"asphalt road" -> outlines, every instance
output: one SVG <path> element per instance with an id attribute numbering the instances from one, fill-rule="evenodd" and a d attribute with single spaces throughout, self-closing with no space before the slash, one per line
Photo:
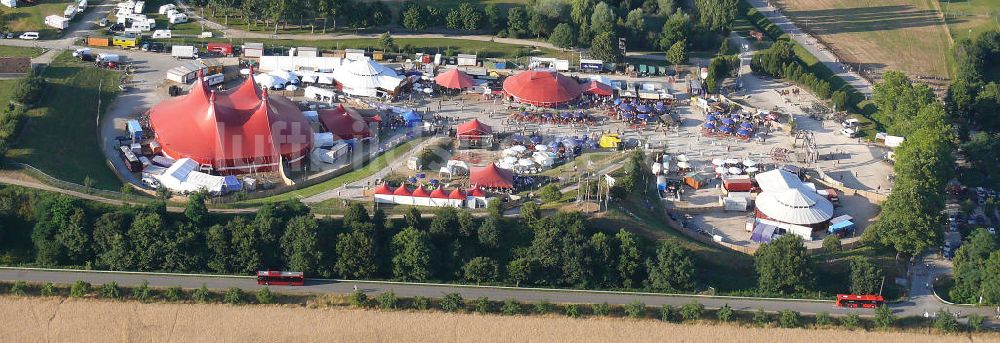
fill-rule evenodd
<path id="1" fill-rule="evenodd" d="M 873 310 L 836 308 L 832 301 L 677 295 L 667 295 L 647 293 L 615 292 L 529 288 L 475 286 L 411 283 L 316 279 L 309 279 L 305 286 L 271 286 L 273 291 L 287 293 L 334 293 L 345 294 L 353 292 L 355 286 L 372 296 L 391 290 L 400 297 L 420 296 L 438 298 L 449 293 L 459 293 L 466 299 L 470 300 L 485 296 L 493 300 L 516 299 L 523 302 L 534 302 L 545 300 L 555 303 L 606 303 L 621 305 L 638 301 L 650 306 L 671 305 L 677 307 L 696 301 L 711 309 L 727 304 L 736 310 L 754 311 L 760 308 L 772 312 L 788 309 L 807 314 L 826 312 L 835 315 L 845 315 L 849 313 L 857 313 L 863 316 L 872 315 Z M 253 277 L 242 277 L 186 274 L 159 274 L 31 269 L 0 267 L 0 280 L 9 281 L 21 280 L 34 283 L 50 282 L 68 284 L 81 280 L 97 285 L 113 281 L 123 286 L 136 286 L 147 280 L 152 287 L 169 287 L 178 286 L 189 289 L 200 288 L 203 284 L 212 289 L 227 289 L 231 287 L 238 287 L 246 291 L 254 291 L 260 288 Z M 908 306 L 898 306 L 893 309 L 900 315 L 916 315 Z"/>

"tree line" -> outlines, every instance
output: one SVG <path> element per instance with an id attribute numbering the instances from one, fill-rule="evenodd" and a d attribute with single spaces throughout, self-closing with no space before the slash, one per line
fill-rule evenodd
<path id="1" fill-rule="evenodd" d="M 875 85 L 872 99 L 878 108 L 874 116 L 880 126 L 892 134 L 905 136 L 905 142 L 895 151 L 896 161 L 893 167 L 895 180 L 892 192 L 883 204 L 879 220 L 866 230 L 863 239 L 891 247 L 900 255 L 915 257 L 928 248 L 935 247 L 942 243 L 947 182 L 954 177 L 955 161 L 953 154 L 956 138 L 943 104 L 935 99 L 927 86 L 913 83 L 904 73 L 890 71 L 885 74 L 882 82 Z"/>
<path id="2" fill-rule="evenodd" d="M 353 204 L 341 220 L 316 219 L 303 204 L 294 201 L 265 205 L 254 216 L 228 216 L 208 214 L 202 195 L 193 195 L 183 214 L 168 213 L 162 203 L 140 207 L 88 208 L 81 201 L 67 197 L 45 195 L 31 201 L 31 209 L 18 209 L 12 204 L 5 218 L 29 214 L 31 259 L 27 262 L 42 266 L 88 266 L 94 269 L 249 274 L 263 268 L 303 271 L 310 276 L 417 281 L 437 281 L 610 289 L 617 288 L 683 292 L 696 290 L 696 268 L 689 252 L 674 241 L 651 242 L 627 231 L 605 232 L 586 227 L 583 214 L 562 212 L 542 217 L 535 207 L 520 220 L 499 217 L 498 211 L 481 220 L 452 208 L 435 209 L 433 218 L 425 219 L 418 208 L 409 208 L 401 220 L 389 220 L 381 209 L 369 213 L 361 204 Z"/>
<path id="3" fill-rule="evenodd" d="M 544 39 L 561 48 L 589 48 L 591 57 L 611 62 L 620 62 L 622 57 L 617 38 L 626 38 L 628 49 L 661 50 L 708 50 L 716 48 L 728 33 L 737 14 L 737 0 L 698 0 L 691 2 L 671 0 L 538 0 L 522 5 L 499 6 L 493 2 L 482 6 L 475 2 L 464 2 L 453 8 L 443 7 L 433 1 L 413 0 L 404 1 L 395 15 L 386 2 L 349 0 L 198 0 L 193 3 L 211 9 L 213 16 L 224 15 L 224 23 L 228 25 L 230 13 L 235 13 L 250 27 L 273 27 L 276 34 L 286 22 L 298 22 L 300 26 L 308 26 L 323 31 L 337 27 L 339 17 L 341 25 L 352 28 L 390 28 L 398 27 L 417 32 L 434 29 L 492 34 L 502 37 L 523 38 L 530 37 Z"/>
<path id="4" fill-rule="evenodd" d="M 830 99 L 833 95 L 830 82 L 811 72 L 805 64 L 794 52 L 794 44 L 786 40 L 778 40 L 768 48 L 755 54 L 751 61 L 751 69 L 756 73 L 778 78 L 785 78 L 810 90 L 813 94 L 822 99 Z M 847 90 L 836 90 L 846 94 Z"/>
<path id="5" fill-rule="evenodd" d="M 26 76 L 17 79 L 11 87 L 10 102 L 0 112 L 0 161 L 2 161 L 7 151 L 13 143 L 27 110 L 33 107 L 39 99 L 40 95 L 44 88 L 45 84 L 44 79 L 32 69 Z"/>

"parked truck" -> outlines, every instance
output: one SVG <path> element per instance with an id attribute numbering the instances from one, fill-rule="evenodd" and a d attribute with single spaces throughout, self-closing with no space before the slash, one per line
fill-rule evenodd
<path id="1" fill-rule="evenodd" d="M 198 52 L 197 48 L 193 46 L 179 45 L 174 45 L 172 48 L 171 55 L 176 58 L 183 58 L 196 59 L 198 56 Z"/>

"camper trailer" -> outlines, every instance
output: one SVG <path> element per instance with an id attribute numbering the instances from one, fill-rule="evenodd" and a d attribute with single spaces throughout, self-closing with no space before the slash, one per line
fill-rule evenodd
<path id="1" fill-rule="evenodd" d="M 70 20 L 64 17 L 56 15 L 45 16 L 45 25 L 58 29 L 56 30 L 61 30 L 65 29 L 69 26 Z"/>

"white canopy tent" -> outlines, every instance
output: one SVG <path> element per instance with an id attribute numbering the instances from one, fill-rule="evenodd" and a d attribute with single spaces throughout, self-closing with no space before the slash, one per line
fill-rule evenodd
<path id="1" fill-rule="evenodd" d="M 186 193 L 201 191 L 206 191 L 212 194 L 222 194 L 224 183 L 224 177 L 211 175 L 197 171 L 200 167 L 195 161 L 189 158 L 183 158 L 178 160 L 162 174 L 153 176 L 159 181 L 161 186 L 175 192 Z"/>

